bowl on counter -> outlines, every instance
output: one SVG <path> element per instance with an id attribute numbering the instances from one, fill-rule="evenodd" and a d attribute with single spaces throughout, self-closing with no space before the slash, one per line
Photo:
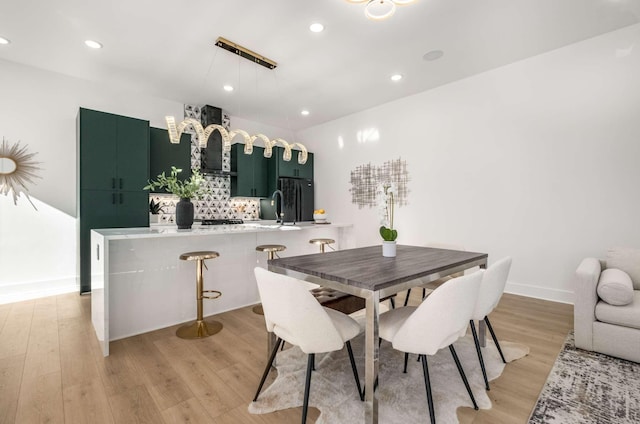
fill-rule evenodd
<path id="1" fill-rule="evenodd" d="M 327 221 L 327 214 L 320 214 L 314 213 L 313 216 L 315 222 L 318 223 L 326 223 Z"/>

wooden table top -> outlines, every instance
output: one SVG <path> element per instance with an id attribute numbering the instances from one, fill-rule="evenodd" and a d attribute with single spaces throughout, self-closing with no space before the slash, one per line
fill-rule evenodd
<path id="1" fill-rule="evenodd" d="M 275 259 L 268 261 L 269 265 L 291 270 L 373 291 L 380 290 L 401 283 L 481 260 L 486 260 L 489 254 L 481 253 L 424 247 L 397 245 L 397 254 L 395 258 L 382 257 L 382 245 L 366 247 Z"/>

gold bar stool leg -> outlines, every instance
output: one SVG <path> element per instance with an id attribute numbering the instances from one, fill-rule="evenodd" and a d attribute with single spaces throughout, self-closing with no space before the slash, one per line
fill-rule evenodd
<path id="1" fill-rule="evenodd" d="M 258 245 L 255 250 L 261 252 L 267 252 L 267 259 L 270 260 L 274 259 L 277 255 L 276 252 L 283 251 L 287 248 L 283 245 Z M 253 312 L 260 315 L 264 315 L 263 307 L 260 303 L 252 308 Z"/>
<path id="2" fill-rule="evenodd" d="M 196 260 L 196 289 L 197 311 L 196 321 L 192 323 L 184 325 L 175 332 L 177 336 L 184 339 L 192 339 L 205 338 L 213 335 L 221 331 L 223 327 L 222 323 L 210 320 L 206 322 L 203 317 L 203 299 L 215 299 L 221 296 L 221 292 L 214 290 L 203 290 L 204 283 L 203 278 L 203 267 L 205 259 L 214 258 L 218 256 L 217 252 L 192 252 L 181 255 L 179 259 L 186 260 Z M 213 296 L 205 296 L 204 293 L 213 293 Z"/>

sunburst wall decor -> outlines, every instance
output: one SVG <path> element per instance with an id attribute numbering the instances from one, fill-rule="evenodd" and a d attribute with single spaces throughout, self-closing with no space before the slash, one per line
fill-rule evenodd
<path id="1" fill-rule="evenodd" d="M 10 145 L 8 141 L 3 138 L 0 148 L 0 194 L 7 196 L 11 193 L 15 205 L 19 197 L 22 193 L 36 210 L 37 209 L 29 197 L 28 192 L 27 184 L 34 184 L 34 178 L 41 178 L 36 172 L 40 170 L 39 163 L 32 160 L 37 153 L 29 153 L 26 146 L 21 147 L 20 142 Z"/>

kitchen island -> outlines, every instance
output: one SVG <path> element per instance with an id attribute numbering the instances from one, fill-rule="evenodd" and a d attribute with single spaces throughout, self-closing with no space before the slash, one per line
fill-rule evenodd
<path id="1" fill-rule="evenodd" d="M 254 266 L 268 267 L 266 255 L 255 251 L 256 246 L 262 244 L 284 244 L 287 248 L 280 256 L 285 257 L 319 252 L 318 247 L 309 243 L 310 238 L 333 238 L 336 242 L 334 249 L 353 248 L 351 224 L 327 224 L 301 223 L 294 226 L 280 226 L 271 221 L 261 221 L 235 225 L 203 226 L 196 224 L 189 230 L 179 230 L 174 226 L 154 226 L 146 228 L 129 228 L 95 229 L 91 231 L 91 286 L 92 322 L 105 356 L 109 355 L 109 342 L 115 340 L 193 320 L 196 315 L 195 263 L 179 260 L 179 255 L 186 252 L 208 250 L 219 251 L 220 257 L 206 262 L 208 269 L 204 273 L 204 288 L 222 291 L 222 296 L 216 300 L 204 300 L 204 315 L 208 316 L 258 303 L 259 296 L 253 273 Z"/>

